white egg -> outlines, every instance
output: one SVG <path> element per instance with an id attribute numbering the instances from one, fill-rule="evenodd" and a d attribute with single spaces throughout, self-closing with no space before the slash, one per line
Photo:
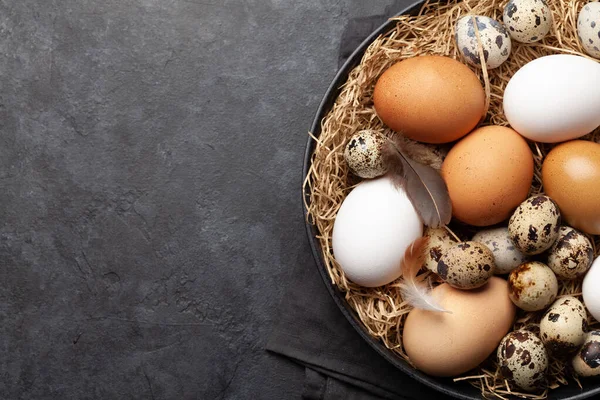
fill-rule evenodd
<path id="1" fill-rule="evenodd" d="M 503 21 L 512 39 L 522 43 L 532 43 L 541 40 L 548 34 L 552 27 L 552 14 L 546 0 L 510 0 L 505 7 L 503 15 Z"/>
<path id="2" fill-rule="evenodd" d="M 405 251 L 409 245 L 423 234 L 423 227 L 418 215 L 403 189 L 396 188 L 388 176 L 362 182 L 354 188 L 342 203 L 335 220 L 332 237 L 332 244 L 334 257 L 348 278 L 354 283 L 367 287 L 375 287 L 390 283 L 401 275 L 401 264 Z"/>
<path id="3" fill-rule="evenodd" d="M 600 58 L 600 2 L 592 2 L 585 5 L 580 11 L 577 23 L 577 31 L 579 39 L 586 53 L 595 58 Z"/>
<path id="4" fill-rule="evenodd" d="M 583 302 L 590 313 L 597 321 L 600 321 L 600 257 L 593 262 L 591 267 L 585 276 L 582 287 Z"/>
<path id="5" fill-rule="evenodd" d="M 467 63 L 477 67 L 481 67 L 481 63 L 479 51 L 479 47 L 473 21 L 473 17 L 476 21 L 487 67 L 489 69 L 496 68 L 509 58 L 511 50 L 511 39 L 504 25 L 491 18 L 483 16 L 470 16 L 471 15 L 460 18 L 457 23 L 455 29 L 455 38 L 457 47 Z"/>
<path id="6" fill-rule="evenodd" d="M 503 103 L 505 115 L 512 128 L 528 139 L 539 142 L 554 143 L 574 139 L 589 133 L 600 125 L 600 79 L 600 65 L 592 60 L 580 56 L 568 55 L 551 55 L 536 59 L 528 63 L 516 72 L 508 83 L 504 93 Z"/>

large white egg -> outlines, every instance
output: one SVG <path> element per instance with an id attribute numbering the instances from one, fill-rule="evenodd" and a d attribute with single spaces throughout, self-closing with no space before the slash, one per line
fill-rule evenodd
<path id="1" fill-rule="evenodd" d="M 586 307 L 592 316 L 598 321 L 600 321 L 600 257 L 593 262 L 583 281 L 582 290 L 583 300 Z"/>
<path id="2" fill-rule="evenodd" d="M 398 278 L 401 273 L 401 264 L 405 251 L 409 245 L 423 234 L 423 227 L 416 211 L 403 189 L 396 188 L 389 177 L 385 176 L 374 180 L 364 181 L 352 190 L 341 205 L 335 220 L 332 237 L 332 243 L 334 256 L 348 278 L 354 283 L 367 287 L 374 287 L 384 285 Z"/>
<path id="3" fill-rule="evenodd" d="M 508 83 L 504 93 L 503 103 L 505 115 L 512 128 L 530 140 L 547 143 L 554 143 L 574 139 L 589 133 L 600 125 L 600 65 L 592 60 L 579 56 L 561 54 L 542 57 L 531 61 L 516 72 Z"/>

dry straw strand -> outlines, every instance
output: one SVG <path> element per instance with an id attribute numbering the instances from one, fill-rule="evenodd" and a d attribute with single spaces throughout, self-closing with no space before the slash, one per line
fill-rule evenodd
<path id="1" fill-rule="evenodd" d="M 460 54 L 454 43 L 454 29 L 457 20 L 466 15 L 484 15 L 500 21 L 504 7 L 509 0 L 452 0 L 445 2 L 426 1 L 418 16 L 401 16 L 394 18 L 395 26 L 391 31 L 377 38 L 366 50 L 359 65 L 351 71 L 331 110 L 321 122 L 321 134 L 317 137 L 310 135 L 316 144 L 308 174 L 303 184 L 310 197 L 305 201 L 308 212 L 308 222 L 316 226 L 322 254 L 331 282 L 343 292 L 348 303 L 354 309 L 370 335 L 378 339 L 388 348 L 410 362 L 402 346 L 402 327 L 410 308 L 400 295 L 397 282 L 378 288 L 363 288 L 348 281 L 332 255 L 331 237 L 336 214 L 346 196 L 359 180 L 350 173 L 343 157 L 343 151 L 349 137 L 360 130 L 369 129 L 385 135 L 394 134 L 377 118 L 372 100 L 373 88 L 379 76 L 391 65 L 403 59 L 426 54 L 445 55 L 461 61 Z M 480 69 L 472 68 L 486 88 L 486 97 L 490 108 L 482 125 L 508 125 L 502 110 L 502 103 L 504 88 L 514 73 L 529 61 L 546 55 L 562 53 L 589 57 L 583 53 L 576 32 L 577 15 L 587 0 L 549 1 L 553 17 L 553 28 L 549 35 L 540 42 L 532 44 L 521 44 L 514 41 L 511 56 L 503 65 L 484 74 Z M 481 390 L 482 397 L 503 399 L 514 396 L 530 399 L 545 399 L 549 391 L 535 394 L 522 393 L 503 379 L 492 355 L 485 365 L 456 379 L 468 381 Z M 414 145 L 411 157 L 439 169 L 444 154 L 448 149 L 443 146 Z M 542 193 L 541 164 L 552 145 L 530 143 L 534 156 L 535 174 L 530 193 Z M 562 363 L 552 361 L 549 376 L 549 389 L 568 384 L 582 385 L 577 378 L 568 375 Z M 513 329 L 524 328 L 539 332 L 540 313 L 519 313 Z M 574 295 L 581 298 L 581 281 L 561 282 L 560 295 Z M 466 238 L 474 232 L 464 231 L 464 226 L 457 225 L 448 228 L 451 234 L 458 238 Z M 600 252 L 600 235 L 592 238 L 596 257 Z M 600 142 L 600 130 L 583 139 Z M 437 280 L 430 272 L 423 272 L 421 278 Z M 600 324 L 590 316 L 591 329 L 598 328 Z"/>

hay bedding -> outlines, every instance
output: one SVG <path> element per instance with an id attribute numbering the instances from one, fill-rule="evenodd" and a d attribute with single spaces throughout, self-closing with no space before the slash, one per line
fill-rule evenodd
<path id="1" fill-rule="evenodd" d="M 322 122 L 320 136 L 313 139 L 317 142 L 310 169 L 304 184 L 310 193 L 310 201 L 307 205 L 309 222 L 316 224 L 325 264 L 332 282 L 345 293 L 346 300 L 356 312 L 370 334 L 383 342 L 385 346 L 409 361 L 402 347 L 402 329 L 405 318 L 410 309 L 400 296 L 397 282 L 378 288 L 363 288 L 348 281 L 334 259 L 331 248 L 331 236 L 336 213 L 345 197 L 359 180 L 350 173 L 343 157 L 344 146 L 350 136 L 360 130 L 371 129 L 387 135 L 394 134 L 379 121 L 373 106 L 372 95 L 375 82 L 386 69 L 399 60 L 425 54 L 445 55 L 461 60 L 454 41 L 454 24 L 463 15 L 484 15 L 501 21 L 503 9 L 508 0 L 461 1 L 451 0 L 447 2 L 426 1 L 418 16 L 402 16 L 395 18 L 396 27 L 370 45 L 358 66 L 352 70 L 332 109 Z M 532 44 L 521 44 L 514 41 L 511 57 L 501 66 L 486 73 L 472 67 L 485 85 L 489 108 L 480 125 L 508 125 L 501 109 L 504 88 L 514 73 L 529 61 L 545 55 L 562 53 L 586 56 L 577 39 L 576 26 L 578 12 L 588 0 L 572 0 L 566 1 L 550 0 L 550 5 L 554 19 L 554 28 L 543 41 Z M 505 398 L 510 394 L 532 399 L 547 398 L 548 391 L 561 385 L 572 384 L 582 385 L 579 380 L 568 373 L 564 363 L 551 360 L 549 372 L 549 389 L 540 394 L 520 393 L 501 377 L 493 355 L 477 369 L 455 380 L 466 380 L 480 389 L 485 397 Z M 448 147 L 425 145 L 410 141 L 409 152 L 413 158 L 439 169 Z M 541 192 L 541 164 L 551 146 L 530 142 L 535 162 L 535 173 L 531 194 Z M 514 329 L 526 328 L 538 332 L 542 312 L 530 313 L 519 311 Z M 560 284 L 559 296 L 570 294 L 581 297 L 581 281 Z M 458 239 L 468 239 L 474 231 L 453 223 L 448 228 Z M 600 132 L 596 131 L 584 138 L 600 142 Z M 595 246 L 595 256 L 599 255 L 600 236 L 595 236 L 593 241 Z M 598 328 L 598 323 L 589 315 L 590 329 Z M 431 275 L 434 285 L 437 278 Z"/>

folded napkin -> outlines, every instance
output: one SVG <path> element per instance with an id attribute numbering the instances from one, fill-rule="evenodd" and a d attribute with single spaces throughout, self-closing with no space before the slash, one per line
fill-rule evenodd
<path id="1" fill-rule="evenodd" d="M 407 399 L 440 398 L 441 394 L 415 381 L 388 362 L 367 344 L 353 328 L 336 305 L 326 288 L 315 265 L 304 265 L 296 267 L 292 278 L 293 283 L 286 293 L 279 315 L 278 321 L 272 332 L 267 345 L 267 350 L 287 357 L 305 367 L 304 399 Z"/>

